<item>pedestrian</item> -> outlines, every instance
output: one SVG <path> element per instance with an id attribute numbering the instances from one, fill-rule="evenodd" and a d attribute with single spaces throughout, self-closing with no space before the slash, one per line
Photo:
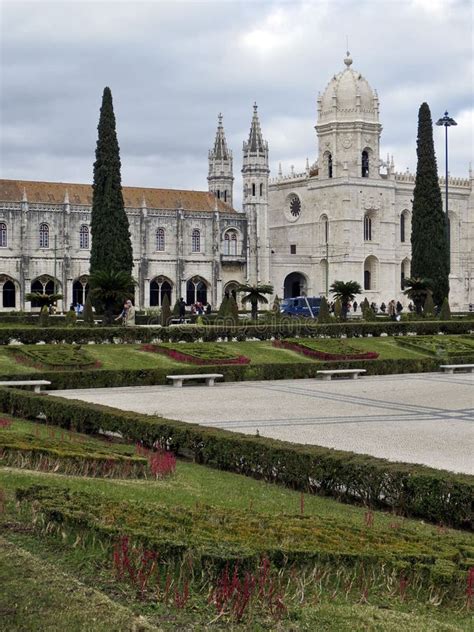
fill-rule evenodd
<path id="1" fill-rule="evenodd" d="M 212 309 L 210 304 L 208 301 L 205 307 L 205 311 L 206 315 L 212 314 L 211 313 Z"/>
<path id="2" fill-rule="evenodd" d="M 115 321 L 121 320 L 121 324 L 124 325 L 125 325 L 127 315 L 128 307 L 128 301 L 126 301 L 123 306 L 121 313 L 115 318 Z"/>
<path id="3" fill-rule="evenodd" d="M 358 305 L 357 301 L 354 301 L 353 304 L 353 308 L 354 314 L 357 310 Z"/>
<path id="4" fill-rule="evenodd" d="M 385 312 L 387 308 L 386 304 L 383 301 L 380 307 L 381 312 L 385 314 Z"/>
<path id="5" fill-rule="evenodd" d="M 371 308 L 374 313 L 377 314 L 378 310 L 378 308 L 375 302 L 372 302 L 370 305 Z"/>
<path id="6" fill-rule="evenodd" d="M 126 303 L 127 308 L 126 311 L 125 319 L 123 324 L 128 327 L 131 326 L 135 326 L 135 314 L 136 312 L 131 300 L 127 300 Z"/>
<path id="7" fill-rule="evenodd" d="M 389 302 L 388 307 L 388 314 L 391 320 L 396 320 L 396 307 L 395 302 L 393 299 Z"/>
<path id="8" fill-rule="evenodd" d="M 408 310 L 411 312 L 413 312 L 414 308 L 413 304 L 411 301 L 408 305 Z"/>
<path id="9" fill-rule="evenodd" d="M 184 323 L 186 314 L 186 304 L 182 296 L 179 300 L 179 319 L 180 323 Z"/>
<path id="10" fill-rule="evenodd" d="M 396 306 L 396 311 L 399 316 L 403 310 L 403 307 L 400 301 L 397 301 Z"/>

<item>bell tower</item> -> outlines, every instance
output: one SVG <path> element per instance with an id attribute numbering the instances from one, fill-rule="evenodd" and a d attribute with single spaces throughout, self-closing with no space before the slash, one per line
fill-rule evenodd
<path id="1" fill-rule="evenodd" d="M 233 165 L 232 152 L 228 149 L 222 122 L 223 118 L 221 113 L 218 117 L 218 125 L 213 149 L 209 150 L 209 167 L 208 182 L 209 192 L 213 193 L 216 197 L 231 206 L 233 205 Z"/>
<path id="2" fill-rule="evenodd" d="M 243 165 L 242 169 L 243 183 L 243 209 L 248 219 L 248 235 L 249 267 L 247 274 L 250 283 L 269 283 L 270 278 L 269 261 L 270 255 L 268 221 L 269 152 L 268 144 L 263 138 L 259 122 L 257 103 L 253 107 L 253 114 L 248 142 L 243 142 Z"/>
<path id="3" fill-rule="evenodd" d="M 319 179 L 347 177 L 379 178 L 381 125 L 379 121 L 379 102 L 377 94 L 362 75 L 351 67 L 353 62 L 348 51 L 344 61 L 345 69 L 331 79 L 324 92 L 317 100 L 318 120 L 316 127 L 319 146 Z"/>

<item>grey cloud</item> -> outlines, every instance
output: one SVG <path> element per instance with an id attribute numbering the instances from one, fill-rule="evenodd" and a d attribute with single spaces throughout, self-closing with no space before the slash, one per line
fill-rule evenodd
<path id="1" fill-rule="evenodd" d="M 347 32 L 355 66 L 379 92 L 383 126 L 382 151 L 400 151 L 400 168 L 415 168 L 417 113 L 421 101 L 428 100 L 434 119 L 447 108 L 454 116 L 471 108 L 469 2 L 462 0 L 451 2 L 377 2 L 369 0 L 355 3 L 347 1 L 289 2 L 210 2 L 4 3 L 2 18 L 1 116 L 2 120 L 1 172 L 3 177 L 90 181 L 96 140 L 96 131 L 102 88 L 108 84 L 113 92 L 125 184 L 180 188 L 207 188 L 207 150 L 213 143 L 218 112 L 223 111 L 227 139 L 233 151 L 236 177 L 240 168 L 242 142 L 248 134 L 254 99 L 258 102 L 264 136 L 269 142 L 272 167 L 294 165 L 298 172 L 308 156 L 311 162 L 316 158 L 316 95 L 324 89 L 333 74 L 342 70 Z M 457 129 L 451 160 L 452 172 L 465 175 L 471 147 L 466 129 L 462 141 Z M 236 196 L 239 200 L 240 180 L 236 178 Z M 469 126 L 469 117 L 463 116 L 463 126 Z M 438 152 L 438 164 L 442 166 L 443 154 Z"/>

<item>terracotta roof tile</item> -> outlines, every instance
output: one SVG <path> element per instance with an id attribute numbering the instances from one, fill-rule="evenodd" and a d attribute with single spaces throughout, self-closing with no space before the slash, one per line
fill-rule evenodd
<path id="1" fill-rule="evenodd" d="M 148 188 L 138 187 L 123 187 L 123 192 L 125 207 L 140 208 L 144 197 L 148 208 L 169 209 L 182 208 L 187 211 L 214 211 L 217 202 L 219 211 L 229 213 L 236 213 L 234 209 L 221 200 L 217 200 L 213 194 L 205 191 Z M 13 180 L 0 180 L 0 201 L 17 202 L 22 200 L 24 189 L 29 203 L 62 204 L 67 190 L 71 204 L 92 205 L 92 186 L 86 184 Z"/>

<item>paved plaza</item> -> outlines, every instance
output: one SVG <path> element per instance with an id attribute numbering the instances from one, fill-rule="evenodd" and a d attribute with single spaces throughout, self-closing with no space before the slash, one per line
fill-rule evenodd
<path id="1" fill-rule="evenodd" d="M 150 386 L 56 391 L 49 394 L 112 406 L 124 410 L 153 414 L 254 435 L 258 431 L 260 435 L 304 444 L 313 444 L 364 453 L 392 460 L 426 464 L 433 467 L 474 474 L 474 376 L 470 374 L 448 375 L 437 373 L 364 377 L 358 380 L 341 380 L 326 382 L 314 379 L 222 383 L 212 387 L 193 385 L 176 388 L 169 386 Z"/>

